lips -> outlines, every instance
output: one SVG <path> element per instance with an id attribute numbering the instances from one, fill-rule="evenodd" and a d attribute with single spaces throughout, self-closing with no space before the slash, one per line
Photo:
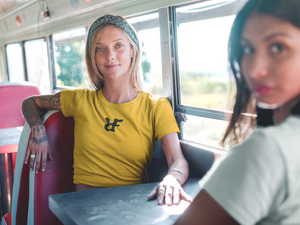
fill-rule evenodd
<path id="1" fill-rule="evenodd" d="M 272 90 L 272 88 L 268 86 L 262 85 L 256 85 L 258 86 L 254 86 L 252 89 L 253 94 L 254 93 L 261 94 L 265 94 Z"/>
<path id="2" fill-rule="evenodd" d="M 115 68 L 119 66 L 119 64 L 115 64 L 113 65 L 106 65 L 105 67 L 110 69 Z"/>

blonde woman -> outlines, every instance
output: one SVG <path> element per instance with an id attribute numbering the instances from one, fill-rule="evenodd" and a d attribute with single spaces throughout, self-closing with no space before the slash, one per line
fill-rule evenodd
<path id="1" fill-rule="evenodd" d="M 141 49 L 136 32 L 128 22 L 120 16 L 106 15 L 99 18 L 90 26 L 86 41 L 86 55 L 85 59 L 88 73 L 91 82 L 95 89 L 67 89 L 53 95 L 41 96 L 36 96 L 26 99 L 23 103 L 23 114 L 31 128 L 32 134 L 25 157 L 25 163 L 29 163 L 32 171 L 34 160 L 36 160 L 36 172 L 46 169 L 47 156 L 52 159 L 51 152 L 44 126 L 39 117 L 39 110 L 59 109 L 67 117 L 74 116 L 75 126 L 74 163 L 74 181 L 77 190 L 84 190 L 105 187 L 140 184 L 143 176 L 143 172 L 152 159 L 155 140 L 159 138 L 168 162 L 169 170 L 163 181 L 149 194 L 148 199 L 157 196 L 158 204 L 178 204 L 181 198 L 191 201 L 190 197 L 182 190 L 181 186 L 186 180 L 188 176 L 188 164 L 182 153 L 177 135 L 179 130 L 170 105 L 167 99 L 163 97 L 157 98 L 148 93 L 143 91 L 142 84 L 140 59 Z"/>

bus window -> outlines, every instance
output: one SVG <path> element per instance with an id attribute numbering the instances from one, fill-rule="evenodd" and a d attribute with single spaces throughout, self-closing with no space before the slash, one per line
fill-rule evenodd
<path id="1" fill-rule="evenodd" d="M 14 44 L 10 44 L 6 46 L 7 63 L 8 67 L 8 73 L 9 81 L 12 82 L 25 81 L 24 65 L 23 58 L 23 53 L 22 48 L 20 43 L 16 43 Z"/>
<path id="2" fill-rule="evenodd" d="M 191 115 L 187 115 L 187 120 L 183 125 L 183 139 L 195 142 L 200 142 L 205 145 L 211 146 L 218 147 L 219 143 L 223 137 L 229 122 L 227 121 L 195 116 Z"/>
<path id="3" fill-rule="evenodd" d="M 230 30 L 235 17 L 233 8 L 230 1 L 219 1 L 222 3 L 206 2 L 196 3 L 177 7 L 175 12 L 176 16 L 177 52 L 177 67 L 179 76 L 180 98 L 179 107 L 183 108 L 184 112 L 193 109 L 191 115 L 187 112 L 187 117 L 188 121 L 183 124 L 183 137 L 185 140 L 194 141 L 215 146 L 220 142 L 228 124 L 227 120 L 232 109 L 233 100 L 236 92 L 232 77 L 230 77 L 227 55 L 227 46 Z"/>
<path id="4" fill-rule="evenodd" d="M 163 95 L 162 75 L 161 56 L 160 37 L 158 12 L 144 15 L 130 18 L 128 21 L 136 30 L 140 41 L 142 46 L 142 57 L 141 61 L 143 73 L 144 83 L 144 88 L 145 90 L 157 95 Z"/>
<path id="5" fill-rule="evenodd" d="M 44 39 L 36 39 L 38 40 L 27 41 L 24 43 L 26 59 L 26 63 L 27 71 L 28 81 L 36 84 L 40 90 L 41 94 L 47 94 L 51 93 L 51 85 L 48 64 L 47 45 Z"/>
<path id="6" fill-rule="evenodd" d="M 74 30 L 62 32 L 62 33 L 53 34 L 54 50 L 55 65 L 56 79 L 56 89 L 63 86 L 76 87 L 89 88 L 90 86 L 87 74 L 84 60 L 85 48 L 85 44 L 86 28 L 80 28 Z"/>

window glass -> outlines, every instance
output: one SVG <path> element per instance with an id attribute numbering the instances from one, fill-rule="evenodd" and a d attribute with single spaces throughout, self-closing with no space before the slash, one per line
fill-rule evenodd
<path id="1" fill-rule="evenodd" d="M 207 19 L 203 19 L 202 13 L 191 7 L 187 9 L 179 7 L 175 10 L 178 24 L 177 28 L 178 54 L 180 82 L 181 100 L 181 104 L 190 106 L 216 109 L 221 110 L 231 110 L 231 103 L 228 103 L 229 99 L 232 100 L 235 93 L 235 87 L 232 78 L 230 78 L 227 57 L 227 46 L 230 30 L 235 16 L 227 16 Z"/>
<path id="2" fill-rule="evenodd" d="M 48 63 L 47 44 L 44 39 L 37 39 L 39 40 L 27 41 L 24 43 L 26 59 L 27 73 L 28 77 L 28 81 L 37 84 L 38 87 L 42 95 L 43 94 L 49 94 L 51 91 L 51 85 L 49 72 Z"/>
<path id="3" fill-rule="evenodd" d="M 4 82 L 2 81 L 6 80 L 4 76 L 6 75 L 4 74 L 6 74 L 4 70 L 5 70 L 4 56 L 3 58 L 4 54 L 3 49 L 5 48 L 1 47 L 0 48 L 0 82 Z"/>
<path id="4" fill-rule="evenodd" d="M 162 77 L 161 54 L 160 37 L 159 22 L 158 13 L 152 13 L 146 15 L 135 17 L 128 19 L 128 22 L 136 29 L 140 42 L 142 46 L 142 57 L 141 62 L 143 74 L 144 82 L 144 88 L 145 90 L 157 95 L 163 95 Z"/>
<path id="5" fill-rule="evenodd" d="M 55 34 L 53 35 L 54 47 L 55 64 L 56 78 L 56 86 L 65 86 L 80 87 L 89 88 L 89 82 L 86 70 L 84 59 L 85 46 L 85 42 L 86 28 L 82 28 Z"/>
<path id="6" fill-rule="evenodd" d="M 22 52 L 22 48 L 20 44 L 18 43 L 14 44 L 10 44 L 6 46 L 6 50 L 7 60 L 8 69 L 9 81 L 14 82 L 23 81 L 25 80 L 24 69 L 24 65 Z"/>
<path id="7" fill-rule="evenodd" d="M 211 146 L 220 147 L 219 143 L 222 139 L 224 135 L 229 122 L 220 120 L 201 117 L 189 115 L 185 115 L 187 116 L 187 121 L 183 123 L 183 129 L 182 131 L 184 140 L 191 141 Z"/>

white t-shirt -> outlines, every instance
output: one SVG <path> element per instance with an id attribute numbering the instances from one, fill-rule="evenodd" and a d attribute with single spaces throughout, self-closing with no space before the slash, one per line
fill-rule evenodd
<path id="1" fill-rule="evenodd" d="M 243 143 L 232 148 L 222 162 L 218 165 L 214 165 L 212 169 L 207 176 L 209 177 L 203 187 L 215 201 L 219 203 L 235 220 L 241 224 L 261 224 L 265 225 L 284 224 L 300 224 L 300 116 L 293 115 L 281 124 L 277 126 L 262 127 L 258 127 Z"/>

